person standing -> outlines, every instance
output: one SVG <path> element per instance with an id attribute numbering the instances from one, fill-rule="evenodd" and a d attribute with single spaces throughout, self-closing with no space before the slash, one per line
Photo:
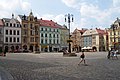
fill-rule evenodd
<path id="1" fill-rule="evenodd" d="M 80 56 L 81 59 L 79 63 L 77 64 L 80 65 L 81 61 L 82 63 L 83 61 L 86 66 L 85 55 L 83 50 L 82 53 Z"/>
<path id="2" fill-rule="evenodd" d="M 118 51 L 117 48 L 114 52 L 114 59 L 118 59 L 117 55 Z"/>
<path id="3" fill-rule="evenodd" d="M 4 51 L 4 55 L 3 55 L 5 58 L 7 50 L 5 48 Z"/>
<path id="4" fill-rule="evenodd" d="M 111 51 L 110 49 L 108 52 L 107 58 L 110 59 Z"/>

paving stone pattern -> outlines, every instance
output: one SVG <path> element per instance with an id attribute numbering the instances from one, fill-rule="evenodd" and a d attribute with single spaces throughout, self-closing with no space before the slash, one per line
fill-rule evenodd
<path id="1" fill-rule="evenodd" d="M 46 57 L 45 56 L 44 54 L 33 55 L 29 54 L 19 54 L 21 55 L 15 54 L 9 54 L 6 58 L 0 57 L 0 66 L 4 68 L 7 71 L 13 76 L 14 80 L 120 80 L 120 60 L 110 60 L 106 59 L 106 55 L 101 54 L 101 57 L 98 53 L 99 57 L 96 55 L 88 55 L 87 59 L 86 57 L 87 66 L 82 65 L 84 64 L 77 65 L 79 61 L 79 56 L 75 57 L 63 57 L 59 54 L 60 56 L 56 55 L 58 54 L 53 54 L 54 56 L 51 55 Z M 23 56 L 27 58 L 25 58 L 23 60 Z"/>

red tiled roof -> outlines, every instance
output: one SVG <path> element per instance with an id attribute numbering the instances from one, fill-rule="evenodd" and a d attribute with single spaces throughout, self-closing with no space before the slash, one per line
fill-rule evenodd
<path id="1" fill-rule="evenodd" d="M 79 32 L 83 34 L 86 30 L 78 30 Z"/>
<path id="2" fill-rule="evenodd" d="M 4 25 L 2 19 L 0 19 L 0 26 L 3 26 Z"/>
<path id="3" fill-rule="evenodd" d="M 96 29 L 99 35 L 100 34 L 106 34 L 108 33 L 104 30 L 98 29 Z"/>
<path id="4" fill-rule="evenodd" d="M 54 28 L 60 28 L 62 27 L 53 21 L 51 20 L 41 20 L 40 18 L 39 22 L 40 20 L 40 25 L 42 26 L 46 26 Z"/>

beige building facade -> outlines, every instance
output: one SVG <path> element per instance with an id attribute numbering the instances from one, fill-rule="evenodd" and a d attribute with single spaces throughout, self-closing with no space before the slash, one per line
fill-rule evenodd
<path id="1" fill-rule="evenodd" d="M 31 52 L 35 51 L 39 51 L 40 47 L 40 39 L 39 26 L 39 22 L 37 18 L 38 17 L 34 17 L 32 12 L 30 12 L 29 16 L 23 15 L 18 15 L 18 18 L 17 18 L 20 22 L 22 26 L 21 27 L 21 33 L 22 31 L 21 38 L 22 50 L 25 51 L 31 51 Z"/>
<path id="2" fill-rule="evenodd" d="M 82 38 L 82 36 L 81 38 L 82 34 L 86 31 L 84 29 L 80 30 L 76 28 L 73 32 L 71 36 L 71 40 L 72 40 L 71 46 L 73 51 L 80 52 L 82 47 L 82 41 L 83 43 Z"/>
<path id="3" fill-rule="evenodd" d="M 82 50 L 91 51 L 107 51 L 108 47 L 107 40 L 108 42 L 108 36 L 106 31 L 104 30 L 99 29 L 95 28 L 97 29 L 92 29 L 88 30 L 83 33 L 82 38 L 83 39 L 82 42 L 83 40 L 82 44 L 83 42 L 82 49 Z"/>

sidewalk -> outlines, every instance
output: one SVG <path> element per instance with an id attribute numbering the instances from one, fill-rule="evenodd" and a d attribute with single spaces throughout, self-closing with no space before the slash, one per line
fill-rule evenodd
<path id="1" fill-rule="evenodd" d="M 11 74 L 7 72 L 4 68 L 0 66 L 0 80 L 13 80 L 13 78 Z"/>

